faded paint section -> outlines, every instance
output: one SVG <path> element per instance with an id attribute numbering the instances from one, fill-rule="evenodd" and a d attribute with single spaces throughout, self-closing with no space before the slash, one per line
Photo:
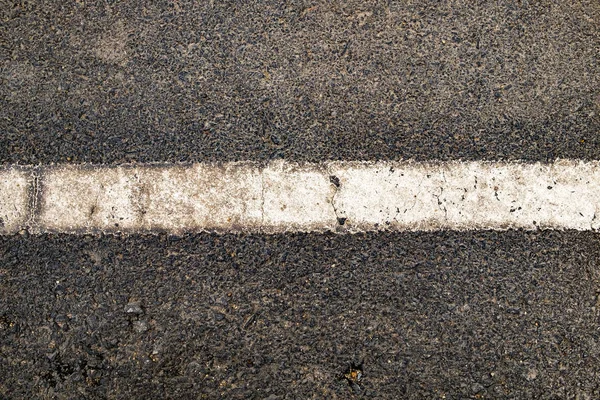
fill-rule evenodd
<path id="1" fill-rule="evenodd" d="M 73 166 L 64 166 L 46 169 L 43 173 L 43 179 L 41 183 L 41 199 L 39 207 L 39 214 L 36 219 L 37 224 L 36 228 L 40 231 L 63 232 L 117 231 L 134 229 L 139 226 L 139 222 L 136 218 L 132 201 L 134 187 L 137 182 L 135 171 L 121 167 L 110 167 L 84 168 Z"/>
<path id="2" fill-rule="evenodd" d="M 131 195 L 134 213 L 138 222 L 138 229 L 147 230 L 161 230 L 178 233 L 189 231 L 226 231 L 233 232 L 259 229 L 262 216 L 262 187 L 260 169 L 251 164 L 238 163 L 234 164 L 212 165 L 198 164 L 191 166 L 165 167 L 135 170 L 138 180 Z"/>
<path id="3" fill-rule="evenodd" d="M 337 224 L 332 202 L 335 191 L 330 182 L 327 170 L 324 166 L 312 164 L 299 165 L 281 161 L 272 163 L 263 170 L 264 198 L 264 216 L 262 222 L 262 231 L 269 233 L 279 232 L 300 231 L 321 232 L 335 229 Z"/>
<path id="4" fill-rule="evenodd" d="M 9 168 L 7 169 L 0 169 L 0 234 L 9 234 L 18 232 L 25 227 L 31 218 L 30 207 L 30 192 L 32 188 L 33 177 L 32 172 L 19 168 Z"/>
<path id="5" fill-rule="evenodd" d="M 248 163 L 231 163 L 220 165 L 197 164 L 192 166 L 106 167 L 98 168 L 62 167 L 48 170 L 44 176 L 42 203 L 38 220 L 38 229 L 65 232 L 166 231 L 176 233 L 188 231 L 229 231 L 258 230 L 262 216 L 262 183 L 259 169 Z"/>

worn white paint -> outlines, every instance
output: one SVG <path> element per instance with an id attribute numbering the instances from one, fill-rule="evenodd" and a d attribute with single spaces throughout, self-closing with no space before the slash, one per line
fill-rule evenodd
<path id="1" fill-rule="evenodd" d="M 34 233 L 45 232 L 83 233 L 88 232 L 135 232 L 164 231 L 177 234 L 204 231 L 227 232 L 355 232 L 381 230 L 563 229 L 600 230 L 600 163 L 560 160 L 550 164 L 471 162 L 425 163 L 405 162 L 329 162 L 317 164 L 298 164 L 280 161 L 265 166 L 249 162 L 187 165 L 83 166 L 60 166 L 12 169 L 6 168 L 0 172 L 0 216 L 3 222 L 0 233 L 13 233 L 25 228 Z"/>
<path id="2" fill-rule="evenodd" d="M 18 168 L 7 168 L 5 169 L 0 169 L 0 234 L 7 234 L 17 232 L 26 225 L 30 217 L 28 211 L 30 208 L 28 204 L 30 200 L 29 193 L 33 179 L 31 172 Z"/>
<path id="3" fill-rule="evenodd" d="M 336 215 L 332 205 L 332 200 L 335 193 L 335 187 L 330 182 L 326 168 L 318 165 L 306 165 L 302 166 L 279 161 L 271 164 L 263 170 L 264 206 L 264 217 L 262 221 L 262 228 L 270 232 L 303 231 L 323 231 L 336 229 L 337 224 Z"/>
<path id="4" fill-rule="evenodd" d="M 44 173 L 43 178 L 40 212 L 35 229 L 61 232 L 122 231 L 126 232 L 159 230 L 177 233 L 188 231 L 215 230 L 240 231 L 258 229 L 262 218 L 262 194 L 261 171 L 250 163 L 216 165 L 198 164 L 190 166 L 135 166 L 80 168 L 70 166 L 50 169 Z"/>
<path id="5" fill-rule="evenodd" d="M 336 195 L 334 203 L 339 215 L 347 218 L 347 229 L 354 231 L 381 229 L 410 230 L 427 230 L 448 229 L 457 230 L 521 228 L 531 230 L 542 228 L 587 230 L 600 228 L 600 169 L 597 163 L 587 163 L 563 160 L 550 164 L 518 164 L 512 163 L 456 162 L 432 164 L 400 163 L 357 164 L 340 163 L 330 169 L 340 180 L 341 188 Z"/>

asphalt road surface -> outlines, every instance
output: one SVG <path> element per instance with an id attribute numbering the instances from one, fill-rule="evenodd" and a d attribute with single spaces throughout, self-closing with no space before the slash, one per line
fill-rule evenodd
<path id="1" fill-rule="evenodd" d="M 101 163 L 227 160 L 268 160 L 274 158 L 317 162 L 327 159 L 375 160 L 498 159 L 550 160 L 566 158 L 600 159 L 600 50 L 600 6 L 597 0 L 579 1 L 421 2 L 379 1 L 216 1 L 109 2 L 1 1 L 0 14 L 2 21 L 2 91 L 0 113 L 0 162 L 33 164 L 54 162 Z"/>
<path id="2" fill-rule="evenodd" d="M 596 231 L 505 231 L 327 234 L 66 235 L 0 235 L 0 399 L 308 398 L 600 399 L 600 237 Z M 219 2 L 186 2 L 0 2 L 1 31 L 0 164 L 98 163 L 259 160 L 282 158 L 293 161 L 437 159 L 554 161 L 555 157 L 600 160 L 599 3 L 595 1 L 446 3 L 418 2 Z"/>
<path id="3" fill-rule="evenodd" d="M 600 393 L 599 271 L 600 239 L 596 232 L 504 232 L 325 235 L 302 234 L 262 236 L 227 235 L 98 237 L 46 236 L 1 238 L 2 288 L 0 393 L 7 398 L 500 398 L 595 399 Z M 362 363 L 362 380 L 355 387 L 342 377 L 350 365 Z"/>

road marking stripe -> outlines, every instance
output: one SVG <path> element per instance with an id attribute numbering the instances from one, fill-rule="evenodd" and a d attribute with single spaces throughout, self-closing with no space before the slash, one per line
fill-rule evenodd
<path id="1" fill-rule="evenodd" d="M 35 233 L 53 232 L 76 233 L 163 231 L 175 233 L 210 231 L 221 232 L 353 232 L 385 230 L 561 229 L 600 230 L 600 162 L 560 160 L 550 164 L 471 162 L 420 163 L 412 162 L 328 162 L 317 164 L 298 164 L 280 161 L 263 165 L 251 162 L 213 164 L 169 165 L 7 167 L 0 171 L 0 233 L 8 234 L 26 230 Z"/>

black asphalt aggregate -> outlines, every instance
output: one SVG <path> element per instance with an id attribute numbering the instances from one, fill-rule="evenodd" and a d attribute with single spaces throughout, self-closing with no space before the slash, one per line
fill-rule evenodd
<path id="1" fill-rule="evenodd" d="M 244 235 L 128 236 L 19 235 L 0 237 L 0 399 L 314 398 L 501 399 L 600 399 L 600 237 L 596 231 L 481 232 Z M 0 0 L 0 164 L 181 162 L 285 159 L 289 161 L 357 160 L 503 160 L 552 161 L 557 158 L 600 160 L 600 3 L 596 1 L 496 1 L 492 2 L 306 1 L 14 1 Z M 343 376 L 361 364 L 362 378 L 353 382 Z"/>
<path id="2" fill-rule="evenodd" d="M 600 237 L 594 232 L 508 232 L 377 233 L 356 235 L 300 234 L 253 236 L 226 235 L 95 237 L 50 236 L 2 237 L 0 241 L 0 395 L 9 398 L 269 398 L 428 398 L 596 399 L 600 397 L 600 273 L 598 266 Z M 342 378 L 349 366 L 362 364 L 362 379 L 354 386 Z"/>
<path id="3" fill-rule="evenodd" d="M 397 1 L 126 1 L 1 1 L 0 6 L 1 30 L 0 163 L 34 164 L 55 162 L 96 163 L 261 160 L 280 158 L 297 161 L 400 159 L 434 160 L 469 159 L 552 161 L 557 158 L 600 159 L 600 3 L 596 1 L 483 1 L 479 2 Z"/>

